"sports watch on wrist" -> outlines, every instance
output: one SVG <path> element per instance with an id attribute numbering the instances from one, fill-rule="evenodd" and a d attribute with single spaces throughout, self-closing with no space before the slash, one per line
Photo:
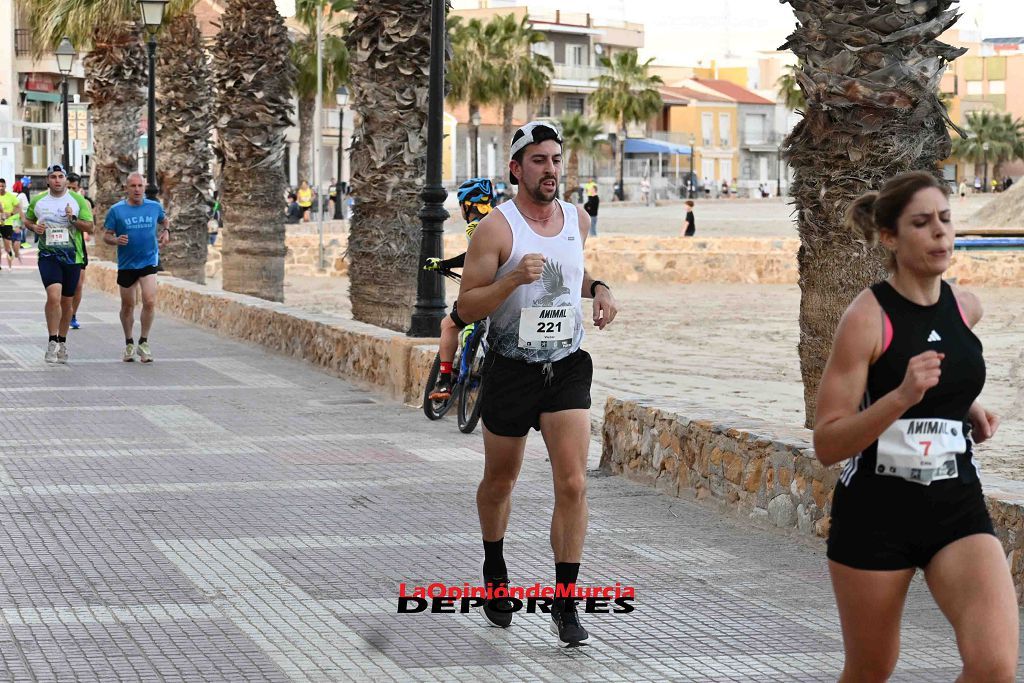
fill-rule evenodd
<path id="1" fill-rule="evenodd" d="M 599 280 L 593 280 L 590 290 L 592 299 L 595 296 L 596 288 L 599 285 L 603 286 L 610 291 L 610 287 L 604 282 Z"/>

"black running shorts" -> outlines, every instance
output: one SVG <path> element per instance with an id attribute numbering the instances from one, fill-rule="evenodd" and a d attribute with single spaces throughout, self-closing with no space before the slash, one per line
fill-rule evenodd
<path id="1" fill-rule="evenodd" d="M 926 486 L 883 477 L 872 477 L 870 482 L 862 480 L 849 489 L 838 483 L 833 499 L 832 516 L 827 547 L 827 556 L 830 560 L 856 569 L 873 570 L 896 570 L 916 567 L 925 568 L 936 554 L 946 546 L 962 538 L 976 534 L 994 534 L 993 525 L 986 507 L 980 481 L 967 484 L 955 479 L 936 482 Z"/>
<path id="2" fill-rule="evenodd" d="M 8 240 L 13 240 L 14 232 L 13 226 L 9 225 L 2 225 L 0 228 L 0 235 L 3 239 Z"/>
<path id="3" fill-rule="evenodd" d="M 529 364 L 492 353 L 488 355 L 484 368 L 485 386 L 481 407 L 481 418 L 488 431 L 498 436 L 519 437 L 526 436 L 531 428 L 540 430 L 540 414 L 575 409 L 588 409 L 592 406 L 590 393 L 593 371 L 592 358 L 584 350 L 578 350 L 565 358 L 550 364 L 550 370 L 545 372 L 546 364 Z"/>
<path id="4" fill-rule="evenodd" d="M 156 275 L 160 270 L 160 266 L 150 266 L 145 268 L 135 269 L 130 269 L 118 270 L 117 279 L 117 284 L 123 288 L 131 288 L 141 278 L 150 275 Z"/>

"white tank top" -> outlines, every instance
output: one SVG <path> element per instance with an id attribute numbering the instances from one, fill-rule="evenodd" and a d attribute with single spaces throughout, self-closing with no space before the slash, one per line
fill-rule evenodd
<path id="1" fill-rule="evenodd" d="M 583 246 L 576 207 L 564 201 L 556 200 L 563 213 L 563 228 L 556 236 L 548 237 L 540 236 L 528 225 L 512 200 L 497 206 L 510 225 L 512 234 L 512 249 L 507 261 L 498 268 L 496 280 L 514 270 L 526 254 L 541 253 L 546 259 L 542 276 L 535 282 L 517 287 L 507 299 L 491 314 L 488 341 L 491 350 L 505 357 L 530 363 L 547 363 L 562 359 L 579 349 L 583 336 L 581 297 L 584 269 Z M 571 337 L 554 342 L 524 341 L 520 334 L 524 309 L 529 309 L 526 313 L 540 316 L 525 333 L 529 336 L 533 325 L 553 327 L 561 315 L 573 319 L 574 329 Z"/>

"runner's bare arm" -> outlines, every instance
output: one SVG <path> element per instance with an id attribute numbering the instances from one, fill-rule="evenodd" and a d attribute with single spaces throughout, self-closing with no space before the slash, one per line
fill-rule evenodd
<path id="1" fill-rule="evenodd" d="M 902 391 L 903 386 L 877 399 L 864 411 L 859 410 L 866 386 L 869 366 L 881 353 L 883 330 L 881 309 L 870 290 L 864 290 L 854 301 L 844 314 L 837 328 L 831 353 L 819 384 L 813 439 L 816 457 L 825 465 L 837 463 L 855 455 L 865 449 L 908 409 L 921 399 Z M 908 376 L 912 374 L 908 365 Z"/>
<path id="2" fill-rule="evenodd" d="M 585 268 L 581 289 L 581 298 L 594 298 L 593 319 L 594 325 L 601 329 L 614 320 L 618 311 L 618 304 L 608 287 L 598 287 L 592 296 L 591 290 L 595 280 Z M 582 208 L 576 207 L 579 223 L 579 230 L 584 247 L 590 230 L 591 218 Z"/>
<path id="3" fill-rule="evenodd" d="M 955 295 L 958 303 L 965 316 L 968 326 L 973 329 L 983 317 L 983 308 L 979 298 L 976 295 L 957 286 L 952 286 Z"/>
<path id="4" fill-rule="evenodd" d="M 515 270 L 496 280 L 497 271 L 501 263 L 502 254 L 510 254 L 512 246 L 512 237 L 504 217 L 498 212 L 492 212 L 481 221 L 470 241 L 462 274 L 458 305 L 459 316 L 466 321 L 478 321 L 487 317 L 520 285 L 535 281 L 540 277 L 544 258 L 538 254 L 526 255 Z"/>

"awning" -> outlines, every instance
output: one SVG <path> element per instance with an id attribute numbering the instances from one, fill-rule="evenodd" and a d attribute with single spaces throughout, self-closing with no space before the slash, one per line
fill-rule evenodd
<path id="1" fill-rule="evenodd" d="M 61 94 L 56 93 L 27 90 L 23 92 L 26 96 L 26 100 L 33 101 L 50 102 L 59 103 L 63 100 Z"/>
<path id="2" fill-rule="evenodd" d="M 647 138 L 627 138 L 625 142 L 625 153 L 644 154 L 668 154 L 691 155 L 691 147 L 688 145 L 683 145 L 655 139 Z"/>

